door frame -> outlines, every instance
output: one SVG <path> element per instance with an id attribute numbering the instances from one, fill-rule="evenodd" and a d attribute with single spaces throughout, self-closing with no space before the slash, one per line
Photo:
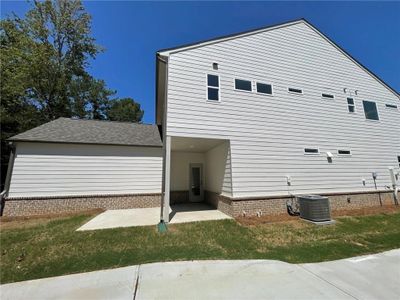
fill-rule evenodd
<path id="1" fill-rule="evenodd" d="M 204 201 L 204 194 L 203 175 L 203 164 L 201 163 L 190 163 L 189 166 L 189 202 L 200 202 Z M 192 192 L 192 183 L 193 179 L 192 174 L 192 168 L 195 167 L 199 167 L 200 169 L 200 195 L 198 196 L 193 195 Z"/>

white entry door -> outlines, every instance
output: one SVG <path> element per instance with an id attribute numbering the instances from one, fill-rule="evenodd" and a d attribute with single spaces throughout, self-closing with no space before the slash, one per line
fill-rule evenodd
<path id="1" fill-rule="evenodd" d="M 189 169 L 189 201 L 192 202 L 199 202 L 203 201 L 204 196 L 203 187 L 203 168 L 202 164 L 197 163 L 195 164 L 190 164 Z"/>

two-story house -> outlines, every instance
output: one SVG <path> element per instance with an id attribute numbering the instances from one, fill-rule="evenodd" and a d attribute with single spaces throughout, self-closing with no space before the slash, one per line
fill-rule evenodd
<path id="1" fill-rule="evenodd" d="M 166 206 L 177 199 L 207 200 L 229 214 L 285 212 L 287 199 L 295 195 L 310 193 L 330 195 L 333 208 L 343 206 L 352 207 L 372 202 L 376 204 L 379 197 L 374 192 L 391 185 L 389 166 L 400 166 L 400 101 L 397 93 L 304 19 L 184 46 L 162 50 L 157 53 L 157 102 L 156 121 L 163 129 L 164 153 L 164 171 L 163 176 Z M 377 174 L 375 188 L 373 172 Z"/>
<path id="2" fill-rule="evenodd" d="M 156 125 L 140 125 L 84 120 L 59 119 L 11 138 L 15 146 L 6 183 L 6 212 L 11 215 L 76 210 L 96 207 L 113 208 L 162 206 L 162 218 L 168 223 L 170 203 L 207 201 L 230 216 L 286 213 L 287 203 L 298 195 L 310 193 L 328 195 L 333 209 L 352 208 L 392 203 L 396 194 L 393 190 L 400 162 L 400 98 L 399 94 L 309 23 L 302 19 L 282 24 L 197 43 L 158 51 L 156 57 Z"/>

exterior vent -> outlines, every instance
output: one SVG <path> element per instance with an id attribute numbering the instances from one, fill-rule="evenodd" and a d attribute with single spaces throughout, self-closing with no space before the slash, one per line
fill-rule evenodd
<path id="1" fill-rule="evenodd" d="M 317 195 L 305 195 L 300 197 L 299 195 L 298 200 L 300 208 L 300 217 L 307 220 L 314 222 L 325 222 L 331 220 L 330 207 L 329 198 Z"/>

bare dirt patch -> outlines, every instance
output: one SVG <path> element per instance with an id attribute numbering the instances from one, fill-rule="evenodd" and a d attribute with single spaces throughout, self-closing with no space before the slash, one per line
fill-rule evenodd
<path id="1" fill-rule="evenodd" d="M 280 222 L 284 222 L 297 223 L 300 221 L 300 217 L 296 216 L 291 216 L 287 214 L 281 214 L 277 215 L 266 215 L 259 217 L 254 216 L 248 217 L 237 217 L 236 220 L 241 224 L 247 226 L 256 226 L 262 224 L 275 223 Z M 296 221 L 298 222 L 293 222 Z"/>
<path id="2" fill-rule="evenodd" d="M 301 227 L 303 224 L 299 216 L 291 216 L 288 214 L 280 214 L 278 215 L 266 215 L 259 217 L 254 216 L 248 217 L 237 217 L 236 219 L 241 225 L 248 226 L 255 226 L 263 224 L 276 223 L 284 222 L 285 223 L 289 223 L 295 227 Z M 379 214 L 384 213 L 395 213 L 400 211 L 400 206 L 390 205 L 382 206 L 367 207 L 358 209 L 338 210 L 332 211 L 332 217 L 349 216 L 362 216 Z"/>
<path id="3" fill-rule="evenodd" d="M 345 210 L 338 210 L 332 211 L 332 215 L 333 217 L 340 216 L 357 216 L 372 215 L 384 213 L 395 213 L 400 211 L 400 206 L 390 205 L 384 205 L 386 206 L 381 206 L 367 207 L 359 209 Z"/>
<path id="4" fill-rule="evenodd" d="M 0 229 L 7 229 L 27 227 L 46 224 L 51 221 L 59 219 L 64 219 L 72 216 L 81 215 L 96 215 L 104 211 L 104 209 L 93 209 L 85 211 L 55 214 L 40 215 L 28 216 L 14 216 L 16 217 L 4 216 L 0 217 Z"/>

